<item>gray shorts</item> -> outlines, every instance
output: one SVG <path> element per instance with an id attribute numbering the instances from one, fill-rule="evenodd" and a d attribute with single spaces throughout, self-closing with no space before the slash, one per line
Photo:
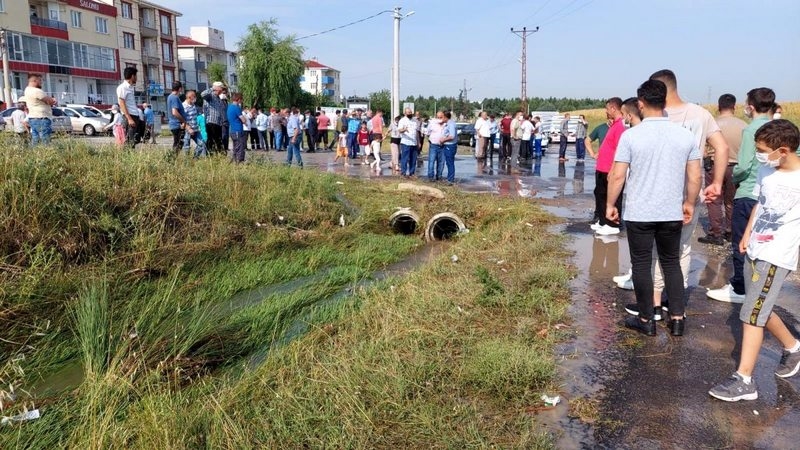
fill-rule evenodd
<path id="1" fill-rule="evenodd" d="M 765 327 L 779 296 L 781 288 L 785 279 L 791 271 L 761 260 L 753 261 L 747 256 L 744 264 L 745 288 L 746 292 L 745 299 L 740 312 L 740 321 L 754 326 Z M 755 273 L 757 280 L 753 281 Z"/>

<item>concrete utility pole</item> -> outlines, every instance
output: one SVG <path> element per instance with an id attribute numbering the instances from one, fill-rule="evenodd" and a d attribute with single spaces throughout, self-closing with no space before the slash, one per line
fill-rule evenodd
<path id="1" fill-rule="evenodd" d="M 523 30 L 515 30 L 512 26 L 511 32 L 521 37 L 522 38 L 521 77 L 521 109 L 527 113 L 528 111 L 527 84 L 527 56 L 526 58 L 527 50 L 527 36 L 539 31 L 538 25 L 535 29 L 529 31 L 526 26 L 521 29 Z"/>
<path id="2" fill-rule="evenodd" d="M 392 88 L 391 93 L 392 101 L 392 105 L 391 109 L 392 113 L 392 118 L 396 117 L 401 114 L 399 112 L 400 107 L 399 78 L 399 44 L 400 22 L 401 20 L 414 14 L 416 12 L 412 11 L 404 15 L 400 13 L 401 7 L 395 7 L 393 11 L 394 25 L 394 50 L 392 76 Z"/>
<path id="3" fill-rule="evenodd" d="M 0 51 L 2 51 L 3 83 L 4 81 L 4 100 L 6 104 L 6 107 L 11 107 L 12 103 L 10 79 L 8 48 L 6 40 L 7 35 L 5 28 L 0 28 Z"/>

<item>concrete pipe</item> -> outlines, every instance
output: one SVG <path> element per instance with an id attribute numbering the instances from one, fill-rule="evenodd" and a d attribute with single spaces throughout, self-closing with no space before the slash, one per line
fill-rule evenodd
<path id="1" fill-rule="evenodd" d="M 409 209 L 402 209 L 393 213 L 389 218 L 389 224 L 393 231 L 400 234 L 409 235 L 416 233 L 419 223 L 419 217 L 415 212 Z"/>
<path id="2" fill-rule="evenodd" d="M 425 235 L 427 241 L 437 241 L 446 240 L 464 232 L 466 228 L 462 220 L 454 214 L 450 213 L 441 213 L 432 217 L 427 224 Z"/>

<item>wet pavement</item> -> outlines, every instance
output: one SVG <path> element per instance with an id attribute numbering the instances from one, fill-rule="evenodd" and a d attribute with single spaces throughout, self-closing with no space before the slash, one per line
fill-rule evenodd
<path id="1" fill-rule="evenodd" d="M 695 232 L 689 282 L 686 336 L 673 338 L 661 324 L 656 338 L 648 338 L 624 329 L 619 323 L 625 318 L 624 304 L 635 302 L 634 293 L 616 288 L 610 277 L 626 272 L 630 266 L 625 232 L 617 237 L 595 238 L 588 227 L 594 206 L 594 160 L 578 163 L 570 147 L 567 163 L 559 163 L 554 147 L 538 162 L 479 168 L 471 155 L 459 154 L 456 165 L 457 186 L 465 191 L 529 198 L 566 220 L 557 230 L 570 236 L 578 275 L 572 282 L 571 337 L 557 348 L 562 385 L 559 393 L 565 401 L 554 408 L 541 412 L 536 419 L 556 437 L 557 448 L 773 448 L 780 449 L 799 448 L 800 402 L 800 376 L 779 380 L 773 373 L 782 352 L 779 343 L 767 333 L 754 376 L 760 392 L 758 401 L 728 403 L 712 399 L 706 392 L 734 372 L 741 343 L 740 306 L 708 300 L 704 288 L 726 285 L 731 269 L 729 249 L 698 244 L 695 238 L 702 236 L 705 211 L 701 211 L 701 224 Z M 393 177 L 388 167 L 376 172 L 366 166 L 333 164 L 331 153 L 303 154 L 307 167 L 364 178 Z M 800 335 L 800 278 L 794 273 L 784 286 L 778 311 L 796 335 Z M 426 164 L 417 170 L 424 180 Z"/>

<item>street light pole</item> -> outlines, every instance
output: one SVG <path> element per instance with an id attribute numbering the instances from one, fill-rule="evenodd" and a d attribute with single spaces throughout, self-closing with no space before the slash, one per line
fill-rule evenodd
<path id="1" fill-rule="evenodd" d="M 0 51 L 2 51 L 2 65 L 3 71 L 4 93 L 4 100 L 6 104 L 6 107 L 10 107 L 12 104 L 10 78 L 9 59 L 7 41 L 6 43 L 7 35 L 6 31 L 3 27 L 0 31 Z"/>
<path id="2" fill-rule="evenodd" d="M 400 99 L 399 84 L 400 77 L 399 76 L 400 71 L 399 66 L 399 44 L 400 22 L 401 20 L 414 14 L 416 12 L 412 11 L 404 15 L 400 14 L 401 7 L 395 7 L 393 11 L 394 25 L 394 49 L 393 60 L 392 83 L 391 98 L 392 96 L 392 105 L 391 109 L 392 115 L 392 119 L 400 115 L 399 106 Z"/>

